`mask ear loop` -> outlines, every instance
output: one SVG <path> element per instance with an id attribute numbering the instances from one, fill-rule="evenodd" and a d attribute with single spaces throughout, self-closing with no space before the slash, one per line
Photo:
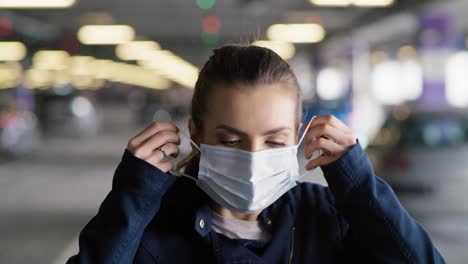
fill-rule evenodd
<path id="1" fill-rule="evenodd" d="M 197 179 L 189 175 L 179 171 L 175 170 L 171 170 L 170 173 L 176 176 L 185 177 L 190 179 L 195 182 L 199 181 Z M 186 133 L 179 129 L 179 133 L 188 139 L 192 145 L 193 146 L 200 152 L 201 152 L 201 150 L 198 146 Z"/>
<path id="2" fill-rule="evenodd" d="M 310 126 L 312 122 L 316 117 L 317 116 L 313 116 L 306 127 L 298 143 L 298 146 L 301 145 L 301 144 L 305 137 Z"/>
<path id="3" fill-rule="evenodd" d="M 317 116 L 313 116 L 306 127 L 299 141 L 298 146 L 300 146 L 305 137 L 312 122 L 316 117 Z M 314 170 L 308 170 L 295 179 L 296 181 L 302 178 L 313 171 Z M 319 152 L 320 154 L 319 156 L 323 154 L 323 152 L 320 148 Z"/>
<path id="4" fill-rule="evenodd" d="M 180 133 L 189 140 L 193 147 L 195 147 L 200 153 L 201 151 L 201 149 L 200 148 L 186 133 L 179 129 L 179 133 Z"/>

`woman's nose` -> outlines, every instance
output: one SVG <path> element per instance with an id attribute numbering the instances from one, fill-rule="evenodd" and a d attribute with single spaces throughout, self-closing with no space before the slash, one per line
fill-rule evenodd
<path id="1" fill-rule="evenodd" d="M 263 145 L 261 140 L 250 140 L 246 146 L 245 146 L 244 150 L 252 152 L 254 152 L 262 150 L 266 147 Z"/>

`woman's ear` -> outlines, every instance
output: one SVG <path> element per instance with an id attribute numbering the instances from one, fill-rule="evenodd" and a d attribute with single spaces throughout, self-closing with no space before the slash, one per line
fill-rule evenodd
<path id="1" fill-rule="evenodd" d="M 196 128 L 195 124 L 192 118 L 189 118 L 189 120 L 188 124 L 190 136 L 191 140 L 195 142 L 198 145 L 200 145 L 200 136 L 199 132 Z"/>

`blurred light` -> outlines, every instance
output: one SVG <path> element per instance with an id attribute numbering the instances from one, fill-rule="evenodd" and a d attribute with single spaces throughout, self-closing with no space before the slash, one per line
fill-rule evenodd
<path id="1" fill-rule="evenodd" d="M 202 21 L 202 25 L 203 31 L 211 34 L 216 33 L 220 31 L 221 25 L 220 19 L 216 16 L 205 16 Z"/>
<path id="2" fill-rule="evenodd" d="M 13 31 L 13 24 L 11 20 L 7 18 L 1 18 L 0 21 L 0 36 L 3 37 L 10 35 Z"/>
<path id="3" fill-rule="evenodd" d="M 38 88 L 47 88 L 51 85 L 52 81 L 52 77 L 49 71 L 46 70 L 34 69 L 33 68 L 28 70 L 25 73 L 25 85 L 29 88 L 37 89 Z"/>
<path id="4" fill-rule="evenodd" d="M 365 7 L 386 7 L 392 5 L 394 2 L 394 0 L 351 0 L 352 4 L 356 6 Z"/>
<path id="5" fill-rule="evenodd" d="M 70 62 L 68 70 L 70 75 L 70 79 L 73 86 L 79 89 L 97 89 L 103 83 L 96 80 L 95 75 L 94 69 L 92 68 L 92 64 L 96 59 L 91 56 L 70 56 Z"/>
<path id="6" fill-rule="evenodd" d="M 72 75 L 74 76 L 71 76 L 71 84 L 77 89 L 83 90 L 86 89 L 97 89 L 101 83 L 97 81 L 94 77 L 95 76 L 88 75 L 84 75 L 80 76 L 76 75 Z"/>
<path id="7" fill-rule="evenodd" d="M 107 78 L 112 81 L 117 82 L 148 88 L 155 89 L 165 89 L 170 86 L 170 82 L 155 71 L 151 69 L 144 68 L 140 66 L 123 63 L 114 62 L 98 61 L 94 61 L 102 64 L 103 63 L 107 64 L 106 71 L 102 71 L 102 67 L 100 74 L 104 75 L 108 75 Z M 95 65 L 98 67 L 99 63 Z"/>
<path id="8" fill-rule="evenodd" d="M 119 44 L 134 40 L 135 32 L 133 28 L 127 25 L 88 25 L 80 28 L 78 32 L 78 38 L 80 42 L 84 44 L 95 45 L 104 45 Z"/>
<path id="9" fill-rule="evenodd" d="M 196 3 L 199 8 L 202 9 L 206 10 L 212 8 L 214 5 L 215 4 L 215 0 L 196 0 Z"/>
<path id="10" fill-rule="evenodd" d="M 320 6 L 330 6 L 343 7 L 351 5 L 351 1 L 349 0 L 309 0 L 312 4 Z"/>
<path id="11" fill-rule="evenodd" d="M 440 128 L 433 124 L 427 124 L 423 129 L 423 138 L 425 143 L 429 146 L 433 146 L 440 145 L 442 141 L 442 133 L 440 130 Z"/>
<path id="12" fill-rule="evenodd" d="M 332 68 L 326 68 L 321 70 L 320 70 L 317 76 L 317 93 L 320 98 L 324 100 L 335 100 L 339 99 L 343 96 L 345 91 L 347 87 L 347 81 L 345 76 L 340 70 Z"/>
<path id="13" fill-rule="evenodd" d="M 70 74 L 75 75 L 93 75 L 93 72 L 91 67 L 89 67 L 91 62 L 95 60 L 95 58 L 91 56 L 71 56 L 70 59 L 70 66 L 69 70 Z"/>
<path id="14" fill-rule="evenodd" d="M 161 77 L 158 73 L 153 70 L 143 68 L 139 66 L 119 63 L 115 65 L 115 74 L 114 81 L 125 83 L 133 85 L 155 89 L 165 89 L 169 87 L 170 83 L 165 79 Z"/>
<path id="15" fill-rule="evenodd" d="M 394 61 L 390 61 L 378 64 L 377 64 L 373 70 L 371 77 L 371 85 L 374 95 L 381 103 L 390 105 L 394 104 L 398 104 L 404 101 L 405 95 L 401 90 L 399 78 L 401 78 L 400 73 L 400 66 L 398 62 Z"/>
<path id="16" fill-rule="evenodd" d="M 0 89 L 11 88 L 16 87 L 20 81 L 22 76 L 22 65 L 16 62 L 11 62 L 9 63 L 0 64 Z"/>
<path id="17" fill-rule="evenodd" d="M 386 7 L 392 5 L 394 2 L 394 0 L 309 0 L 312 4 L 320 6 L 342 7 L 346 7 L 352 5 L 362 7 Z"/>
<path id="18" fill-rule="evenodd" d="M 78 96 L 72 100 L 70 107 L 73 114 L 78 117 L 84 117 L 88 116 L 92 113 L 94 108 L 90 101 L 86 98 L 81 96 Z"/>
<path id="19" fill-rule="evenodd" d="M 68 68 L 69 59 L 70 55 L 66 52 L 61 50 L 43 50 L 35 53 L 32 58 L 33 62 L 33 67 L 38 69 L 49 70 L 62 70 Z"/>
<path id="20" fill-rule="evenodd" d="M 124 60 L 136 60 L 143 59 L 149 52 L 161 49 L 160 45 L 153 41 L 133 41 L 129 42 L 123 43 L 117 46 L 115 51 L 118 58 Z"/>
<path id="21" fill-rule="evenodd" d="M 0 8 L 65 8 L 70 7 L 75 4 L 75 0 L 1 0 L 0 3 Z"/>
<path id="22" fill-rule="evenodd" d="M 277 24 L 270 26 L 267 30 L 267 35 L 270 40 L 286 42 L 299 43 L 313 43 L 320 42 L 325 36 L 325 30 L 321 25 L 317 24 Z"/>
<path id="23" fill-rule="evenodd" d="M 285 60 L 287 60 L 291 58 L 295 55 L 295 47 L 293 44 L 284 42 L 274 41 L 260 40 L 258 40 L 252 43 L 253 45 L 268 48 L 274 51 L 275 52 Z"/>
<path id="24" fill-rule="evenodd" d="M 215 47 L 219 45 L 219 38 L 218 34 L 211 34 L 204 32 L 202 32 L 202 39 L 204 43 L 210 47 L 210 53 L 212 52 L 212 48 L 213 46 Z"/>
<path id="25" fill-rule="evenodd" d="M 123 63 L 115 62 L 111 60 L 99 60 L 91 56 L 69 56 L 65 51 L 40 51 L 33 57 L 34 65 L 28 72 L 25 80 L 28 87 L 33 88 L 46 88 L 50 86 L 65 86 L 71 83 L 76 89 L 97 89 L 104 86 L 107 81 L 123 83 L 153 89 L 165 89 L 170 86 L 170 82 L 152 69 L 148 69 L 140 66 Z M 64 58 L 66 62 L 64 67 L 56 65 L 61 65 Z"/>
<path id="26" fill-rule="evenodd" d="M 449 123 L 445 129 L 446 135 L 446 139 L 452 144 L 456 144 L 463 143 L 464 141 L 465 135 L 464 130 L 465 130 L 460 123 Z"/>
<path id="27" fill-rule="evenodd" d="M 459 107 L 468 107 L 468 51 L 462 51 L 450 56 L 447 62 L 446 69 L 446 97 L 448 101 L 452 106 Z"/>
<path id="28" fill-rule="evenodd" d="M 422 95 L 423 91 L 424 81 L 422 65 L 418 62 L 413 60 L 409 60 L 400 62 L 400 70 L 401 90 L 405 95 L 405 100 L 416 100 Z"/>
<path id="29" fill-rule="evenodd" d="M 91 71 L 96 79 L 111 80 L 114 78 L 115 74 L 115 66 L 117 63 L 111 60 L 95 60 L 88 66 L 91 70 Z"/>
<path id="30" fill-rule="evenodd" d="M 198 77 L 198 68 L 167 50 L 162 50 L 154 52 L 144 60 L 138 61 L 140 65 L 154 69 L 158 71 L 163 76 L 168 78 L 186 87 L 193 88 L 195 84 Z"/>
<path id="31" fill-rule="evenodd" d="M 27 54 L 27 49 L 25 45 L 23 43 L 19 42 L 0 42 L 0 61 L 19 61 L 23 59 L 24 59 Z"/>
<path id="32" fill-rule="evenodd" d="M 400 48 L 398 52 L 398 58 L 401 60 L 415 59 L 417 57 L 417 53 L 416 49 L 412 46 L 404 46 Z"/>
<path id="33" fill-rule="evenodd" d="M 408 100 L 416 100 L 422 95 L 423 89 L 423 72 L 422 67 L 419 62 L 412 60 L 408 61 L 389 61 L 377 64 L 372 71 L 371 80 L 371 87 L 375 97 L 383 104 L 396 105 Z"/>

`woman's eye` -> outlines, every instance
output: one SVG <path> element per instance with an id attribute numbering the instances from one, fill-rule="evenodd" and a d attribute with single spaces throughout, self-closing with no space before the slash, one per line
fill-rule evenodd
<path id="1" fill-rule="evenodd" d="M 266 143 L 271 146 L 276 147 L 284 147 L 285 145 L 286 144 L 282 142 L 268 141 Z"/>
<path id="2" fill-rule="evenodd" d="M 232 146 L 236 145 L 240 143 L 240 140 L 229 140 L 224 141 L 221 141 L 222 144 L 228 146 Z"/>

